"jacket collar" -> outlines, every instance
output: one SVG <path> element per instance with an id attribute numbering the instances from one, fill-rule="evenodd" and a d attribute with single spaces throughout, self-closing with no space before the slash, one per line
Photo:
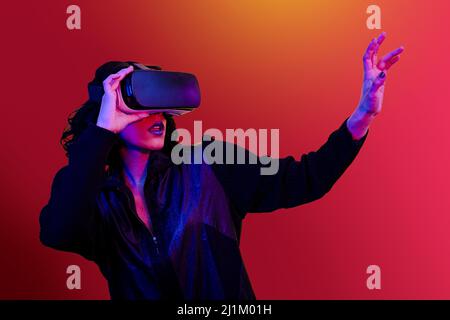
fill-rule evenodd
<path id="1" fill-rule="evenodd" d="M 154 179 L 164 175 L 170 167 L 174 165 L 169 156 L 158 150 L 159 151 L 151 151 L 147 164 L 147 175 L 145 185 L 147 185 L 147 182 Z M 122 168 L 118 166 L 110 166 L 106 172 L 107 176 L 104 186 L 107 187 L 121 187 L 125 186 L 122 174 Z"/>

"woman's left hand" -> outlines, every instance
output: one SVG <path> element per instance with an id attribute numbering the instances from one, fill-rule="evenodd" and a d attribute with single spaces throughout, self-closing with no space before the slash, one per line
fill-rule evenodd
<path id="1" fill-rule="evenodd" d="M 402 46 L 388 53 L 379 60 L 377 56 L 379 48 L 386 37 L 386 33 L 382 32 L 379 36 L 371 41 L 363 57 L 364 76 L 361 97 L 358 106 L 354 112 L 349 118 L 347 122 L 347 126 L 353 137 L 356 140 L 364 136 L 371 122 L 375 116 L 381 112 L 384 93 L 384 86 L 388 71 L 400 58 L 400 54 L 405 50 Z"/>
<path id="2" fill-rule="evenodd" d="M 379 61 L 377 56 L 379 48 L 387 35 L 384 31 L 378 38 L 374 38 L 370 43 L 363 57 L 364 77 L 361 99 L 359 106 L 363 111 L 376 115 L 381 111 L 384 92 L 384 84 L 388 70 L 400 59 L 400 54 L 404 51 L 404 47 L 400 47 L 383 56 Z"/>

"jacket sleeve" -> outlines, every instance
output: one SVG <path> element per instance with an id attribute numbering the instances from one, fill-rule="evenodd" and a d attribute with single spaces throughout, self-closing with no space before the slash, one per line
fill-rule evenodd
<path id="1" fill-rule="evenodd" d="M 118 137 L 116 134 L 93 123 L 89 123 L 76 142 L 70 147 L 68 164 L 57 172 L 52 183 L 50 199 L 41 211 L 39 219 L 40 225 L 40 240 L 45 245 L 60 250 L 79 253 L 88 259 L 93 260 L 96 254 L 95 242 L 101 234 L 99 214 L 96 208 L 96 198 L 99 188 L 105 177 L 105 168 L 107 157 Z"/>
<path id="2" fill-rule="evenodd" d="M 292 156 L 278 159 L 278 169 L 274 175 L 261 175 L 261 168 L 265 167 L 257 156 L 249 151 L 234 144 L 234 164 L 213 164 L 213 169 L 239 215 L 243 219 L 248 212 L 270 212 L 280 208 L 289 208 L 313 201 L 322 197 L 329 191 L 357 155 L 367 136 L 368 132 L 360 140 L 354 140 L 346 125 L 347 119 L 332 133 L 327 140 L 318 150 L 304 154 L 297 160 Z M 250 157 L 256 157 L 258 160 L 256 164 L 236 164 L 236 154 L 240 151 L 245 152 L 247 162 Z M 226 158 L 227 150 L 224 146 L 224 153 Z M 272 160 L 270 157 L 264 157 Z"/>

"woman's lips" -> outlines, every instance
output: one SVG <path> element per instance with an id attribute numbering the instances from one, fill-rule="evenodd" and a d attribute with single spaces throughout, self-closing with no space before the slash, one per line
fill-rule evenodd
<path id="1" fill-rule="evenodd" d="M 151 127 L 149 127 L 148 131 L 153 134 L 156 135 L 161 136 L 164 132 L 164 125 L 161 121 L 157 121 L 159 122 L 155 122 Z"/>

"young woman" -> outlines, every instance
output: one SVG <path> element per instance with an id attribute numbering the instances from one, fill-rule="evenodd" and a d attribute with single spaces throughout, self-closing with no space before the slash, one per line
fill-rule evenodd
<path id="1" fill-rule="evenodd" d="M 239 252 L 239 243 L 242 220 L 248 212 L 268 212 L 281 208 L 290 208 L 318 199 L 328 192 L 356 156 L 366 138 L 370 123 L 381 110 L 386 72 L 398 60 L 403 48 L 396 49 L 378 61 L 377 52 L 385 37 L 384 33 L 371 42 L 364 56 L 364 81 L 360 103 L 354 111 L 317 151 L 305 154 L 298 160 L 290 156 L 279 160 L 279 171 L 273 175 L 260 175 L 261 164 L 174 164 L 169 156 L 174 145 L 170 137 L 176 126 L 170 115 L 131 110 L 125 104 L 119 90 L 120 81 L 133 70 L 133 63 L 109 62 L 97 69 L 94 82 L 103 84 L 104 94 L 100 105 L 89 100 L 69 120 L 69 126 L 61 139 L 68 156 L 68 164 L 57 172 L 53 180 L 50 200 L 41 211 L 40 220 L 42 244 L 53 248 L 77 253 L 96 263 L 107 280 L 112 299 L 256 299 Z M 236 156 L 238 146 L 233 145 Z"/>

